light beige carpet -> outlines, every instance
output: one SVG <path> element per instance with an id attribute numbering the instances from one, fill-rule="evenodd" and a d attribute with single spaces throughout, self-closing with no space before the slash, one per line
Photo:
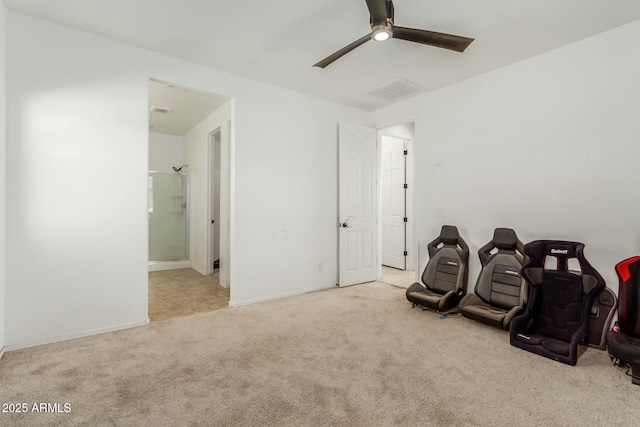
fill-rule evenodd
<path id="1" fill-rule="evenodd" d="M 49 402 L 70 403 L 72 412 L 56 414 L 0 414 L 0 426 L 86 425 L 91 426 L 307 426 L 322 425 L 355 426 L 434 425 L 441 426 L 640 426 L 640 387 L 632 385 L 629 377 L 611 365 L 606 352 L 589 349 L 573 368 L 509 346 L 508 333 L 462 318 L 440 319 L 437 314 L 410 308 L 402 290 L 379 282 L 342 289 L 332 289 L 234 309 L 227 309 L 154 323 L 149 326 L 7 353 L 0 362 L 0 402 Z"/>

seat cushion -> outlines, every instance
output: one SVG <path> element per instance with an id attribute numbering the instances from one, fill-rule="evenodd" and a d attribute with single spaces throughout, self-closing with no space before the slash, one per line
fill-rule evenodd
<path id="1" fill-rule="evenodd" d="M 515 346 L 526 350 L 560 362 L 572 365 L 576 364 L 579 353 L 582 353 L 586 347 L 584 346 L 573 348 L 571 343 L 534 333 L 532 334 L 518 333 L 511 335 L 511 344 Z"/>
<path id="2" fill-rule="evenodd" d="M 427 289 L 421 284 L 416 282 L 407 289 L 406 296 L 409 301 L 415 304 L 423 306 L 434 310 L 438 310 L 438 305 L 443 296 Z"/>
<path id="3" fill-rule="evenodd" d="M 495 307 L 493 307 L 485 303 L 477 296 L 469 293 L 463 300 L 460 305 L 460 310 L 465 317 L 499 328 L 503 328 L 503 322 L 508 312 L 505 310 Z"/>
<path id="4" fill-rule="evenodd" d="M 640 364 L 640 340 L 636 340 L 620 332 L 609 331 L 607 335 L 608 350 L 610 355 L 624 361 L 636 364 Z"/>

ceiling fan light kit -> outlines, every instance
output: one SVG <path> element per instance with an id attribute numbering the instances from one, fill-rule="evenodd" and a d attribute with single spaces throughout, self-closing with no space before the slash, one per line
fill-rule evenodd
<path id="1" fill-rule="evenodd" d="M 389 25 L 377 25 L 372 27 L 372 31 L 371 36 L 373 40 L 381 42 L 381 41 L 385 41 L 392 37 L 393 35 L 392 27 Z"/>
<path id="2" fill-rule="evenodd" d="M 460 36 L 424 30 L 404 27 L 399 27 L 394 25 L 394 8 L 392 0 L 366 0 L 370 15 L 370 25 L 372 30 L 370 34 L 359 39 L 325 58 L 314 65 L 314 67 L 324 68 L 351 51 L 372 39 L 376 41 L 385 41 L 391 38 L 395 38 L 459 52 L 463 52 L 475 39 Z"/>

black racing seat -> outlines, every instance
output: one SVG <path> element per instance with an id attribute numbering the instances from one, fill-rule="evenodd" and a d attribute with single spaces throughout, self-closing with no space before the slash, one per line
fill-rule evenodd
<path id="1" fill-rule="evenodd" d="M 524 245 L 518 238 L 514 230 L 509 228 L 495 228 L 492 240 L 479 249 L 478 254 L 481 262 L 482 268 L 474 289 L 475 294 L 467 294 L 460 302 L 460 312 L 466 317 L 499 328 L 508 329 L 512 318 L 524 309 L 526 298 L 526 281 L 522 278 L 520 273 L 524 260 Z"/>
<path id="2" fill-rule="evenodd" d="M 591 307 L 595 298 L 606 286 L 604 279 L 589 263 L 584 256 L 584 244 L 578 242 L 539 240 L 525 244 L 525 254 L 529 259 L 522 269 L 522 274 L 527 282 L 529 289 L 527 307 L 523 313 L 512 320 L 510 328 L 510 341 L 512 345 L 566 364 L 575 365 L 579 356 L 586 348 L 585 342 L 589 331 Z"/>
<path id="3" fill-rule="evenodd" d="M 457 306 L 461 297 L 465 294 L 468 278 L 468 267 L 469 249 L 466 243 L 461 237 L 456 226 L 443 225 L 439 236 L 428 244 L 429 259 L 422 276 L 422 283 L 415 282 L 406 290 L 406 297 L 414 306 L 419 305 L 423 307 L 441 312 L 445 312 Z"/>
<path id="4" fill-rule="evenodd" d="M 616 365 L 623 366 L 631 369 L 632 384 L 640 385 L 640 260 L 640 256 L 636 256 L 618 263 L 615 269 L 619 279 L 619 291 L 618 300 L 619 306 L 618 321 L 612 330 L 607 333 L 608 350 Z"/>

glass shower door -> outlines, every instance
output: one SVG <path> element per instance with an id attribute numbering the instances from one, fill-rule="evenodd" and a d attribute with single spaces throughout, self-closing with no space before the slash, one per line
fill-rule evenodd
<path id="1" fill-rule="evenodd" d="M 149 228 L 149 261 L 156 262 L 184 260 L 188 259 L 187 244 L 187 227 L 188 223 L 187 212 L 187 176 L 175 173 L 149 172 L 149 199 L 148 206 Z"/>

